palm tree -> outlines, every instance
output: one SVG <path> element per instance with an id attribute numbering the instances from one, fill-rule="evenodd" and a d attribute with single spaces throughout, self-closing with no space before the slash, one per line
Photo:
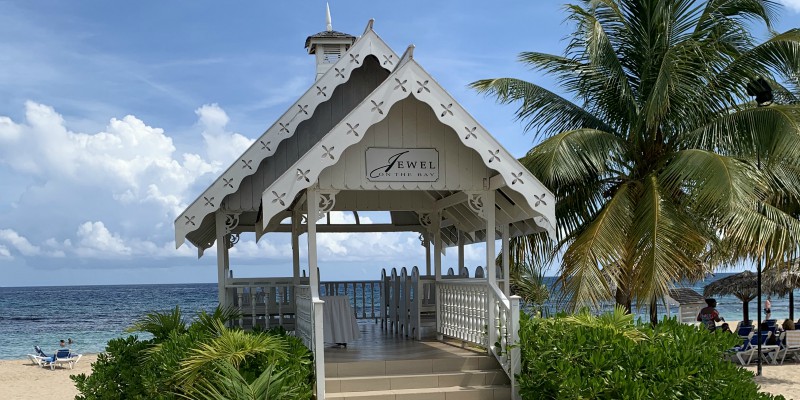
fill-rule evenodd
<path id="1" fill-rule="evenodd" d="M 749 29 L 761 23 L 769 28 L 780 7 L 774 1 L 763 0 L 581 0 L 566 7 L 567 18 L 575 28 L 563 56 L 524 51 L 518 59 L 534 69 L 555 77 L 568 99 L 533 83 L 511 78 L 474 81 L 470 86 L 504 103 L 521 103 L 515 114 L 540 142 L 521 160 L 557 197 L 558 240 L 553 254 L 561 259 L 559 283 L 573 308 L 612 300 L 631 310 L 632 301 L 653 306 L 666 295 L 670 285 L 679 279 L 699 279 L 713 264 L 708 261 L 753 258 L 766 252 L 779 259 L 789 253 L 800 240 L 800 222 L 764 201 L 769 198 L 798 198 L 800 183 L 800 108 L 796 104 L 761 107 L 748 96 L 748 86 L 766 83 L 777 96 L 796 102 L 800 64 L 800 29 L 777 34 L 758 44 Z M 526 238 L 542 248 L 543 235 Z"/>

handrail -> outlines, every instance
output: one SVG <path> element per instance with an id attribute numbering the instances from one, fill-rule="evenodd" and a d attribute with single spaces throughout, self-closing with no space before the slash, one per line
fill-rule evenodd
<path id="1" fill-rule="evenodd" d="M 518 343 L 520 300 L 518 296 L 507 297 L 495 283 L 482 279 L 449 279 L 436 282 L 437 301 L 439 308 L 441 324 L 438 334 L 457 339 L 485 348 L 496 358 L 511 381 L 513 397 L 518 398 L 518 389 L 515 376 L 520 371 L 520 349 L 514 344 Z"/>
<path id="2" fill-rule="evenodd" d="M 318 399 L 325 399 L 325 394 L 324 339 L 323 332 L 323 313 L 324 301 L 315 296 L 309 285 L 298 285 L 295 290 L 296 292 L 297 314 L 297 326 L 296 331 L 298 336 L 312 353 L 314 361 L 316 388 L 316 395 Z"/>

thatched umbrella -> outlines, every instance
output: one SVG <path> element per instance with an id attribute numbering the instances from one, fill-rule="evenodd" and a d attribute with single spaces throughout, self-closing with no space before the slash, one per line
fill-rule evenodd
<path id="1" fill-rule="evenodd" d="M 749 271 L 745 271 L 718 280 L 706 285 L 703 292 L 705 297 L 710 297 L 724 295 L 733 295 L 743 302 L 743 321 L 750 321 L 748 305 L 751 300 L 757 296 L 757 275 Z"/>
<path id="2" fill-rule="evenodd" d="M 783 297 L 788 294 L 789 298 L 789 319 L 794 320 L 794 290 L 800 287 L 800 270 L 796 260 L 795 263 L 787 270 L 776 272 L 765 271 L 765 284 L 767 287 L 769 292 L 778 296 Z"/>
<path id="3" fill-rule="evenodd" d="M 749 320 L 749 314 L 748 303 L 757 296 L 757 275 L 749 271 L 745 271 L 718 280 L 705 286 L 704 291 L 704 297 L 710 297 L 724 295 L 733 295 L 743 302 L 743 320 Z M 800 288 L 800 271 L 796 268 L 781 271 L 773 270 L 764 271 L 762 285 L 765 292 L 771 295 L 774 295 L 782 297 L 789 294 L 790 314 L 789 318 L 794 320 L 793 293 L 794 288 Z"/>

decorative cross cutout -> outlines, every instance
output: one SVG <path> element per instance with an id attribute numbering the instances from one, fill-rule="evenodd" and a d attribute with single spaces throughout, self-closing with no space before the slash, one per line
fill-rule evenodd
<path id="1" fill-rule="evenodd" d="M 451 103 L 445 106 L 445 105 L 440 103 L 444 110 L 443 111 L 440 115 L 440 117 L 444 117 L 445 115 L 449 113 L 451 116 L 454 115 L 452 110 L 451 109 L 452 105 L 453 107 L 453 103 Z"/>
<path id="2" fill-rule="evenodd" d="M 323 151 L 324 149 L 324 155 L 323 153 L 322 158 L 329 158 L 333 161 L 334 157 L 332 153 L 335 147 L 333 146 L 332 146 L 329 148 L 324 145 L 322 145 Z"/>
<path id="3" fill-rule="evenodd" d="M 374 107 L 372 107 L 371 111 L 374 112 L 377 110 L 379 114 L 383 114 L 383 110 L 379 107 L 382 106 L 384 103 L 384 101 L 379 102 L 381 103 L 377 103 L 373 100 L 370 100 Z"/>
<path id="4" fill-rule="evenodd" d="M 279 132 L 280 133 L 289 133 L 289 128 L 288 130 L 289 124 L 290 123 L 282 124 L 284 123 L 279 123 L 279 124 L 281 128 Z"/>
<path id="5" fill-rule="evenodd" d="M 395 81 L 399 84 L 394 87 L 394 90 L 396 90 L 399 88 L 401 88 L 403 92 L 407 92 L 407 90 L 404 85 L 405 84 L 407 83 L 407 80 L 403 80 L 402 82 L 397 78 L 395 78 Z"/>
<path id="6" fill-rule="evenodd" d="M 262 146 L 261 150 L 264 150 L 271 151 L 271 148 L 269 147 L 271 143 L 271 141 L 264 142 L 263 140 L 259 142 L 263 145 Z"/>
<path id="7" fill-rule="evenodd" d="M 185 225 L 187 225 L 191 224 L 192 226 L 196 226 L 196 224 L 194 221 L 196 217 L 197 216 L 184 216 L 185 220 L 186 218 Z"/>
<path id="8" fill-rule="evenodd" d="M 298 114 L 302 112 L 303 113 L 306 115 L 308 115 L 308 110 L 307 112 L 308 105 L 299 105 L 299 104 L 297 105 L 299 109 Z"/>
<path id="9" fill-rule="evenodd" d="M 416 83 L 420 85 L 420 86 L 417 91 L 418 94 L 422 92 L 423 90 L 429 93 L 431 92 L 429 88 L 426 85 L 430 82 L 427 80 L 423 81 L 425 82 L 416 81 Z"/>
<path id="10" fill-rule="evenodd" d="M 324 92 L 327 88 L 327 86 L 323 86 L 321 89 L 319 86 L 316 86 L 317 90 L 318 90 L 317 95 L 323 95 L 323 97 L 327 97 L 326 93 Z"/>
<path id="11" fill-rule="evenodd" d="M 361 64 L 360 63 L 357 58 L 358 56 L 359 58 L 360 54 L 354 54 L 356 55 L 350 54 L 349 53 L 350 58 L 350 62 L 353 63 L 353 62 L 357 65 Z"/>
<path id="12" fill-rule="evenodd" d="M 310 181 L 307 175 L 310 173 L 310 169 L 308 170 L 303 171 L 302 169 L 297 169 L 297 181 L 304 180 L 307 182 L 311 182 Z"/>
<path id="13" fill-rule="evenodd" d="M 286 193 L 279 194 L 275 191 L 272 191 L 272 193 L 275 197 L 272 201 L 272 203 L 278 203 L 282 206 L 285 206 L 285 201 L 284 203 L 283 197 L 285 197 Z"/>
<path id="14" fill-rule="evenodd" d="M 213 209 L 214 205 L 213 203 L 214 197 L 208 197 L 204 196 L 203 198 L 205 201 L 204 207 L 205 206 L 211 206 Z"/>
<path id="15" fill-rule="evenodd" d="M 232 182 L 234 181 L 234 178 L 229 178 L 231 179 L 226 178 L 222 178 L 224 183 L 223 187 L 228 187 L 233 188 Z"/>
<path id="16" fill-rule="evenodd" d="M 383 63 L 383 65 L 386 65 L 388 63 L 389 65 L 393 65 L 393 63 L 391 60 L 393 57 L 393 55 L 388 55 L 388 58 L 387 55 L 383 55 L 383 57 L 385 60 Z"/>
<path id="17" fill-rule="evenodd" d="M 524 184 L 524 182 L 521 178 L 523 174 L 523 172 L 515 173 L 513 172 L 511 173 L 514 178 L 512 182 L 512 185 L 516 184 L 518 181 L 520 184 Z"/>
<path id="18" fill-rule="evenodd" d="M 247 168 L 251 170 L 253 169 L 252 165 L 251 165 L 253 160 L 246 160 L 242 159 L 241 161 L 243 164 L 242 169 Z"/>
<path id="19" fill-rule="evenodd" d="M 340 69 L 338 68 L 334 68 L 336 72 L 335 77 L 338 77 L 345 78 L 344 74 L 345 68 Z"/>
<path id="20" fill-rule="evenodd" d="M 491 156 L 489 160 L 489 164 L 490 163 L 496 160 L 496 161 L 500 162 L 501 161 L 498 155 L 500 150 L 498 149 L 494 151 L 490 150 L 488 150 L 488 151 Z"/>
<path id="21" fill-rule="evenodd" d="M 470 129 L 469 127 L 464 127 L 467 132 L 467 134 L 464 138 L 465 140 L 470 138 L 477 138 L 475 131 L 476 131 L 477 127 L 474 127 Z"/>
<path id="22" fill-rule="evenodd" d="M 538 207 L 540 204 L 547 205 L 547 204 L 544 199 L 545 199 L 546 193 L 544 193 L 540 196 L 534 195 L 535 199 L 536 197 L 536 203 L 535 201 L 534 207 Z"/>
<path id="23" fill-rule="evenodd" d="M 356 128 L 358 128 L 360 124 L 351 125 L 350 123 L 346 123 L 349 129 L 346 134 L 353 134 L 357 137 L 359 137 L 359 133 L 356 130 Z"/>

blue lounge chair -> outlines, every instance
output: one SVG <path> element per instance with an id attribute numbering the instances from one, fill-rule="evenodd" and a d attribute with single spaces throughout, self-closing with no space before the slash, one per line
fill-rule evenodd
<path id="1" fill-rule="evenodd" d="M 750 339 L 742 346 L 736 349 L 736 356 L 742 366 L 747 365 L 754 360 L 754 356 L 766 359 L 765 355 L 768 353 L 779 350 L 779 346 L 775 345 L 766 345 L 767 341 L 772 333 L 768 331 L 761 331 L 760 340 L 758 334 L 753 334 Z M 761 352 L 759 355 L 758 346 L 759 340 L 761 341 Z"/>
<path id="2" fill-rule="evenodd" d="M 65 364 L 69 365 L 70 369 L 73 369 L 75 364 L 79 361 L 83 354 L 72 354 L 69 349 L 59 349 L 52 359 L 47 365 L 51 367 L 51 369 L 55 369 L 55 366 L 63 366 Z"/>
<path id="3" fill-rule="evenodd" d="M 754 329 L 755 328 L 751 325 L 740 325 L 737 330 L 737 335 L 741 338 L 748 338 L 753 331 Z"/>
<path id="4" fill-rule="evenodd" d="M 30 361 L 34 364 L 41 366 L 46 366 L 55 360 L 55 357 L 46 355 L 39 346 L 34 346 L 36 354 L 29 354 L 27 355 Z"/>

